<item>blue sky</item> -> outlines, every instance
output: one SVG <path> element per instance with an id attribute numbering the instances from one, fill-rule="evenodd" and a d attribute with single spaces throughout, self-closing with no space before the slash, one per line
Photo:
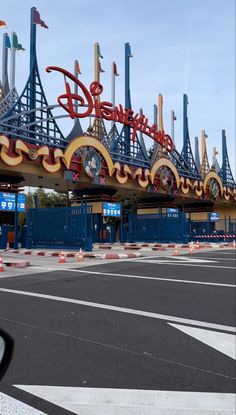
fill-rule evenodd
<path id="1" fill-rule="evenodd" d="M 221 163 L 221 129 L 226 128 L 228 148 L 231 165 L 234 172 L 235 138 L 235 0 L 121 0 L 114 2 L 106 0 L 98 1 L 72 0 L 68 1 L 38 0 L 33 1 L 2 0 L 0 19 L 6 20 L 9 32 L 13 30 L 17 33 L 19 42 L 26 48 L 26 52 L 17 52 L 17 64 L 16 87 L 20 93 L 27 79 L 29 70 L 29 23 L 30 9 L 33 5 L 39 10 L 41 17 L 49 26 L 49 31 L 37 26 L 37 52 L 42 82 L 50 105 L 55 103 L 58 95 L 65 92 L 61 77 L 56 74 L 46 74 L 45 67 L 49 65 L 57 65 L 73 71 L 73 60 L 78 58 L 82 72 L 81 79 L 88 86 L 93 79 L 93 44 L 98 40 L 103 55 L 102 66 L 106 72 L 100 76 L 104 87 L 103 99 L 110 100 L 111 61 L 116 61 L 120 76 L 116 78 L 116 103 L 124 103 L 124 43 L 129 41 L 134 56 L 131 60 L 131 94 L 132 106 L 135 111 L 142 107 L 146 115 L 152 120 L 153 104 L 157 102 L 158 93 L 162 93 L 164 98 L 164 127 L 166 132 L 170 132 L 170 111 L 174 108 L 177 118 L 175 125 L 175 139 L 178 150 L 182 149 L 182 95 L 187 92 L 189 99 L 189 127 L 192 145 L 194 150 L 194 136 L 200 137 L 201 129 L 205 129 L 208 136 L 207 143 L 209 162 L 212 158 L 212 147 L 216 146 L 220 150 L 219 159 Z M 69 132 L 73 121 L 67 120 L 62 122 L 64 133 Z"/>

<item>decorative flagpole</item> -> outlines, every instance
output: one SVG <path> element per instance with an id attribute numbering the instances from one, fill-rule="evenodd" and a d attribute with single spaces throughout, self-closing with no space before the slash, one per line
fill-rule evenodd
<path id="1" fill-rule="evenodd" d="M 10 73 L 10 90 L 12 90 L 15 86 L 15 60 L 16 50 L 15 46 L 16 46 L 14 41 L 14 37 L 16 36 L 15 32 L 12 32 L 11 35 L 11 56 Z"/>
<path id="2" fill-rule="evenodd" d="M 162 132 L 163 130 L 163 98 L 162 94 L 159 94 L 158 97 L 158 131 Z M 158 156 L 159 158 L 163 157 L 163 148 L 159 143 L 158 145 L 159 149 L 158 150 Z"/>
<path id="3" fill-rule="evenodd" d="M 114 66 L 115 62 L 112 62 L 111 67 L 111 99 L 112 107 L 114 110 L 115 104 L 115 79 Z M 111 123 L 111 129 L 114 125 L 114 120 L 112 120 Z"/>
<path id="4" fill-rule="evenodd" d="M 142 117 L 143 115 L 143 110 L 141 107 L 139 111 L 139 116 Z M 140 140 L 143 140 L 143 133 L 144 132 L 140 131 Z"/>
<path id="5" fill-rule="evenodd" d="M 129 42 L 125 43 L 125 108 L 130 109 L 131 109 L 131 104 L 130 83 L 130 58 L 134 56 L 132 56 L 130 44 L 128 43 Z M 130 127 L 126 126 L 124 127 L 125 143 L 125 151 L 127 156 L 130 156 Z"/>
<path id="6" fill-rule="evenodd" d="M 171 137 L 174 144 L 174 123 L 176 120 L 176 118 L 174 110 L 172 110 L 171 113 Z"/>
<path id="7" fill-rule="evenodd" d="M 98 51 L 99 45 L 97 41 L 94 45 L 94 80 L 98 82 L 100 82 L 100 78 L 99 63 Z"/>
<path id="8" fill-rule="evenodd" d="M 153 122 L 157 129 L 158 124 L 157 120 L 158 114 L 158 108 L 156 104 L 154 104 L 153 109 L 153 115 L 154 119 L 153 117 Z"/>
<path id="9" fill-rule="evenodd" d="M 78 75 L 81 74 L 79 66 L 79 64 L 78 60 L 75 60 L 74 63 L 74 77 L 75 75 L 76 79 L 78 79 Z M 78 95 L 78 87 L 77 83 L 74 83 L 74 94 L 77 95 Z M 74 100 L 74 111 L 77 112 L 76 100 Z M 75 116 L 74 120 L 74 124 L 75 124 L 77 119 Z"/>
<path id="10" fill-rule="evenodd" d="M 200 171 L 200 165 L 201 165 L 200 161 L 199 148 L 199 144 L 198 137 L 195 137 L 195 160 L 196 166 L 198 170 L 199 173 Z"/>
<path id="11" fill-rule="evenodd" d="M 112 62 L 111 67 L 111 99 L 112 107 L 114 110 L 115 104 L 115 77 L 119 75 L 117 72 L 116 62 Z M 111 128 L 113 127 L 114 123 L 113 119 L 111 122 Z"/>
<path id="12" fill-rule="evenodd" d="M 10 41 L 9 37 L 7 33 L 5 33 L 3 34 L 3 38 L 2 65 L 2 84 L 5 96 L 7 95 L 9 91 L 8 76 L 8 48 L 10 48 Z"/>

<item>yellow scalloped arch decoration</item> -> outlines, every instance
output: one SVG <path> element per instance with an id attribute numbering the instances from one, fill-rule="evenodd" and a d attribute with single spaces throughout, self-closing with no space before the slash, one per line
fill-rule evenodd
<path id="1" fill-rule="evenodd" d="M 203 183 L 203 187 L 204 193 L 206 193 L 207 185 L 208 181 L 212 178 L 216 180 L 218 183 L 220 188 L 220 192 L 222 196 L 223 194 L 223 187 L 222 182 L 220 178 L 216 173 L 212 171 L 213 172 L 209 172 L 206 176 Z"/>
<path id="2" fill-rule="evenodd" d="M 114 169 L 114 165 L 111 157 L 108 151 L 103 144 L 96 139 L 90 136 L 79 136 L 70 142 L 64 153 L 64 161 L 66 165 L 67 168 L 69 169 L 72 157 L 74 153 L 82 147 L 91 147 L 97 150 L 102 156 L 106 162 L 107 164 L 109 175 L 111 177 L 113 173 Z"/>
<path id="3" fill-rule="evenodd" d="M 172 172 L 174 174 L 176 181 L 178 189 L 180 185 L 180 178 L 177 170 L 175 166 L 169 160 L 165 158 L 162 158 L 155 162 L 151 169 L 150 174 L 150 180 L 153 185 L 154 181 L 154 180 L 156 172 L 160 167 L 165 166 L 169 168 Z"/>

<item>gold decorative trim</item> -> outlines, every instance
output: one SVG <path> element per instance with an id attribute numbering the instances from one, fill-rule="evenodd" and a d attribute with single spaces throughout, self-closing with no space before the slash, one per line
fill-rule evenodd
<path id="1" fill-rule="evenodd" d="M 154 180 L 156 172 L 160 167 L 165 166 L 169 168 L 172 172 L 174 175 L 176 180 L 177 188 L 179 188 L 180 184 L 180 178 L 177 170 L 175 166 L 169 160 L 165 158 L 161 158 L 153 164 L 153 165 L 150 172 L 150 180 L 153 185 L 154 181 Z"/>
<path id="2" fill-rule="evenodd" d="M 114 171 L 114 165 L 111 157 L 108 151 L 104 145 L 96 139 L 92 137 L 86 136 L 80 136 L 71 141 L 66 149 L 64 153 L 64 158 L 63 160 L 68 170 L 70 167 L 70 165 L 73 154 L 81 148 L 84 147 L 92 147 L 96 149 L 102 156 L 106 162 L 107 164 L 109 175 L 111 177 Z"/>
<path id="3" fill-rule="evenodd" d="M 216 180 L 218 183 L 220 188 L 220 192 L 222 196 L 223 194 L 223 187 L 222 182 L 220 178 L 215 172 L 212 171 L 208 173 L 204 179 L 203 186 L 204 193 L 206 193 L 207 189 L 207 185 L 208 181 L 212 178 Z"/>

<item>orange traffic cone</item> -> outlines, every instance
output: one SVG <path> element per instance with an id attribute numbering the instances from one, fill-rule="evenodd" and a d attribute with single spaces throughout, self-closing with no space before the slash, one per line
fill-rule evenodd
<path id="1" fill-rule="evenodd" d="M 65 256 L 64 252 L 61 252 L 60 254 L 58 263 L 62 264 L 66 263 Z"/>
<path id="2" fill-rule="evenodd" d="M 200 249 L 200 245 L 198 240 L 196 243 L 196 249 L 199 250 Z"/>
<path id="3" fill-rule="evenodd" d="M 0 254 L 0 272 L 4 272 L 4 270 L 2 257 Z"/>
<path id="4" fill-rule="evenodd" d="M 84 260 L 84 258 L 83 253 L 81 247 L 80 249 L 77 262 L 83 262 Z"/>
<path id="5" fill-rule="evenodd" d="M 178 246 L 176 245 L 175 244 L 174 256 L 178 256 L 179 254 Z"/>
<path id="6" fill-rule="evenodd" d="M 194 247 L 192 242 L 190 242 L 189 245 L 189 255 L 192 255 L 194 252 Z"/>

